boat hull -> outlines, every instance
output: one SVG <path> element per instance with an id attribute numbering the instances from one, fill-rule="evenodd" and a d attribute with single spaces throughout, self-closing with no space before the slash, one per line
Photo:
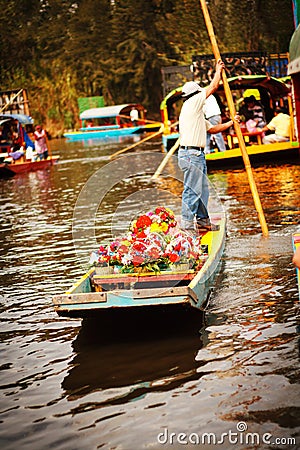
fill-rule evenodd
<path id="1" fill-rule="evenodd" d="M 216 221 L 220 226 L 219 231 L 208 232 L 202 238 L 201 244 L 208 245 L 208 256 L 205 262 L 198 272 L 191 270 L 183 272 L 164 272 L 154 275 L 150 274 L 96 275 L 94 268 L 85 274 L 70 290 L 63 294 L 53 297 L 54 308 L 59 315 L 80 317 L 93 316 L 96 311 L 146 308 L 154 308 L 163 306 L 167 308 L 181 307 L 187 309 L 202 310 L 210 295 L 213 286 L 214 280 L 218 273 L 225 244 L 225 233 L 226 223 L 225 214 L 221 213 Z"/>
<path id="2" fill-rule="evenodd" d="M 127 127 L 127 128 L 99 130 L 98 132 L 97 130 L 91 131 L 80 131 L 74 132 L 64 133 L 64 137 L 65 137 L 70 140 L 74 140 L 91 139 L 91 138 L 96 139 L 110 137 L 114 137 L 130 135 L 138 132 L 138 131 L 140 127 Z"/>
<path id="3" fill-rule="evenodd" d="M 19 162 L 17 161 L 13 163 L 4 163 L 6 162 L 0 164 L 0 177 L 13 176 L 17 174 L 24 173 L 32 171 L 41 170 L 45 169 L 57 163 L 59 159 L 59 156 L 54 156 L 52 157 L 48 157 L 48 159 L 44 160 L 29 162 Z"/>
<path id="4" fill-rule="evenodd" d="M 64 137 L 70 140 L 95 139 L 111 137 L 125 136 L 129 135 L 155 131 L 159 130 L 161 126 L 161 122 L 156 124 L 150 124 L 132 127 L 116 128 L 109 129 L 109 128 L 101 130 L 89 130 L 70 132 L 64 133 Z"/>
<path id="5" fill-rule="evenodd" d="M 298 160 L 300 156 L 300 146 L 299 142 L 294 141 L 292 142 L 283 142 L 271 144 L 268 144 L 245 146 L 250 159 L 251 163 L 260 163 L 268 161 L 277 162 L 289 159 Z M 243 164 L 243 158 L 240 148 L 235 148 L 224 152 L 217 151 L 205 155 L 208 168 L 219 168 L 242 166 Z M 175 143 L 178 138 L 177 134 L 173 135 L 169 135 L 168 139 L 164 136 L 165 142 L 163 146 L 169 150 Z"/>

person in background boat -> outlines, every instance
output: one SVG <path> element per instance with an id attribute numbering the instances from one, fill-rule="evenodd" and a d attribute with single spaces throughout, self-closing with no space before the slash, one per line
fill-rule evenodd
<path id="1" fill-rule="evenodd" d="M 274 132 L 270 134 L 266 134 L 263 138 L 263 144 L 267 144 L 279 142 L 285 142 L 290 139 L 290 135 L 291 119 L 284 108 L 276 107 L 273 119 L 261 130 L 265 132 L 272 131 Z"/>
<path id="2" fill-rule="evenodd" d="M 138 110 L 134 107 L 132 107 L 130 113 L 130 117 L 133 125 L 136 126 L 137 126 L 138 122 L 139 116 Z"/>
<path id="3" fill-rule="evenodd" d="M 293 256 L 293 257 L 292 261 L 295 266 L 299 269 L 300 269 L 300 247 L 297 247 L 297 248 Z"/>
<path id="4" fill-rule="evenodd" d="M 203 109 L 205 117 L 212 125 L 219 125 L 222 121 L 221 115 L 221 111 L 218 103 L 214 95 L 210 95 L 205 101 Z M 226 147 L 223 136 L 221 132 L 213 134 L 213 139 L 217 147 L 220 152 L 226 151 Z M 211 153 L 210 145 L 212 137 L 211 133 L 207 132 L 207 136 L 206 145 L 204 152 L 207 153 Z"/>
<path id="5" fill-rule="evenodd" d="M 9 139 L 10 140 L 9 136 L 11 136 L 11 134 L 8 129 L 5 123 L 4 125 L 0 125 L 0 145 L 5 145 L 6 147 L 9 143 Z"/>
<path id="6" fill-rule="evenodd" d="M 47 136 L 46 131 L 39 125 L 38 124 L 35 128 L 34 137 L 35 143 L 35 147 L 37 154 L 37 158 L 40 160 L 47 159 L 48 157 L 48 153 Z"/>
<path id="7" fill-rule="evenodd" d="M 239 113 L 244 119 L 246 126 L 248 132 L 252 132 L 259 131 L 266 125 L 265 115 L 264 110 L 261 104 L 256 99 L 254 95 L 244 98 L 244 104 L 240 107 Z"/>
<path id="8" fill-rule="evenodd" d="M 206 98 L 207 98 L 216 91 L 220 83 L 222 70 L 225 68 L 223 61 L 219 59 L 216 64 L 216 68 L 214 76 L 210 84 L 207 88 L 201 88 L 197 82 L 192 81 L 185 83 L 182 89 L 183 104 L 181 110 L 179 118 L 179 123 L 180 145 L 178 153 L 178 164 L 184 175 L 182 202 L 182 215 L 181 228 L 193 234 L 198 231 L 198 234 L 217 229 L 215 225 L 211 223 L 207 210 L 209 195 L 209 188 L 207 176 L 207 169 L 204 151 L 206 144 L 206 134 L 208 130 L 212 134 L 224 131 L 234 124 L 232 120 L 213 126 L 209 121 L 205 119 L 203 109 Z M 235 120 L 239 121 L 239 117 L 236 115 Z"/>
<path id="9" fill-rule="evenodd" d="M 21 137 L 17 131 L 13 131 L 12 134 L 12 142 L 11 151 L 14 152 L 24 148 L 24 143 Z"/>

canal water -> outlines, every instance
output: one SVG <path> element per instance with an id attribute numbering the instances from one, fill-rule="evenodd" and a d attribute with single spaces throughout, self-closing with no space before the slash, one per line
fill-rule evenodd
<path id="1" fill-rule="evenodd" d="M 227 241 L 221 271 L 206 311 L 194 317 L 174 321 L 164 313 L 158 322 L 150 316 L 134 318 L 128 316 L 107 324 L 97 318 L 84 320 L 57 316 L 52 305 L 52 295 L 63 293 L 86 270 L 89 254 L 98 243 L 125 230 L 135 213 L 159 204 L 171 207 L 179 214 L 181 186 L 173 159 L 168 168 L 173 177 L 154 182 L 150 173 L 162 157 L 159 140 L 146 142 L 126 152 L 117 163 L 108 156 L 135 142 L 130 140 L 110 143 L 50 141 L 52 152 L 60 155 L 60 163 L 48 170 L 35 172 L 0 180 L 1 291 L 0 402 L 0 445 L 5 450 L 62 449 L 123 449 L 127 450 L 179 448 L 300 449 L 299 320 L 299 300 L 292 258 L 291 234 L 300 230 L 300 161 L 258 166 L 253 171 L 269 231 L 269 238 L 263 238 L 244 169 L 210 171 L 211 185 L 227 215 Z"/>

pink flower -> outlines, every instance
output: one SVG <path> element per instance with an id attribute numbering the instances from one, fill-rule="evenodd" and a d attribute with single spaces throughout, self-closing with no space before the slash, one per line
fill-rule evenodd
<path id="1" fill-rule="evenodd" d="M 158 259 L 160 257 L 160 253 L 158 249 L 154 248 L 153 248 L 149 250 L 149 255 L 151 258 Z"/>
<path id="2" fill-rule="evenodd" d="M 132 262 L 134 266 L 137 266 L 144 263 L 145 259 L 141 256 L 135 255 L 134 257 L 133 255 Z"/>

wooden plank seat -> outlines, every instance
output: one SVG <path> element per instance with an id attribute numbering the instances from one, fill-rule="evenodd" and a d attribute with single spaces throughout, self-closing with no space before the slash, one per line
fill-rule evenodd
<path id="1" fill-rule="evenodd" d="M 166 271 L 159 274 L 151 273 L 136 273 L 104 275 L 94 275 L 93 280 L 94 284 L 102 285 L 103 284 L 108 284 L 131 283 L 142 283 L 162 281 L 170 280 L 171 281 L 179 281 L 183 279 L 188 280 L 193 279 L 194 275 L 194 270 L 191 269 L 185 272 L 178 272 Z"/>
<path id="2" fill-rule="evenodd" d="M 167 271 L 159 274 L 151 273 L 136 273 L 124 274 L 102 275 L 94 275 L 92 279 L 96 291 L 106 290 L 123 289 L 144 289 L 148 287 L 171 286 L 182 284 L 187 284 L 194 278 L 195 274 L 194 270 L 189 270 L 185 272 L 179 272 Z"/>

